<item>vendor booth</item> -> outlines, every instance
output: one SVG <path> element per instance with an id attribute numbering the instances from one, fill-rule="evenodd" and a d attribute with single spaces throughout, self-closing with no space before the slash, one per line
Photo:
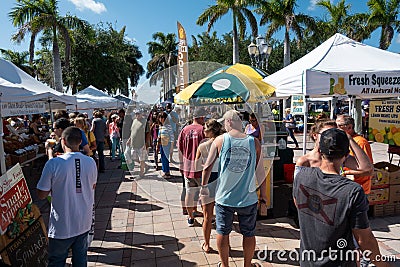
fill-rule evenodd
<path id="1" fill-rule="evenodd" d="M 66 95 L 56 91 L 44 84 L 38 81 L 20 69 L 12 63 L 6 60 L 0 59 L 0 117 L 24 115 L 51 112 L 57 109 L 65 109 L 66 104 L 76 104 L 75 97 Z M 0 154 L 1 156 L 0 163 L 2 175 L 6 170 L 6 159 L 10 160 L 9 155 L 5 155 L 4 150 L 3 138 L 8 139 L 6 144 L 13 154 L 18 160 L 12 163 L 18 162 L 22 164 L 28 161 L 33 161 L 37 156 L 38 149 L 33 145 L 41 140 L 32 140 L 27 136 L 21 137 L 17 137 L 17 133 L 14 133 L 14 137 L 3 136 L 3 124 L 0 125 Z M 21 151 L 20 155 L 14 154 Z"/>
<path id="2" fill-rule="evenodd" d="M 357 99 L 392 98 L 400 96 L 400 55 L 363 44 L 348 38 L 340 34 L 336 34 L 308 54 L 286 67 L 264 79 L 264 81 L 276 88 L 275 92 L 277 97 L 287 98 L 295 94 L 305 96 L 304 107 L 307 107 L 307 97 L 347 96 L 351 99 Z M 380 163 L 375 165 L 375 173 L 372 183 L 372 191 L 368 198 L 371 204 L 376 204 L 374 208 L 375 214 L 389 214 L 393 211 L 400 211 L 400 204 L 397 191 L 400 174 L 392 165 Z M 378 102 L 371 102 L 370 122 L 369 137 L 370 141 L 382 142 L 391 145 L 400 145 L 398 140 L 397 129 L 400 125 L 400 121 L 396 118 L 400 109 L 398 101 L 387 100 Z M 307 112 L 304 112 L 304 132 L 303 153 L 307 152 L 305 147 L 307 132 Z M 390 175 L 394 176 L 391 182 L 385 182 Z M 381 205 L 387 205 L 388 209 Z"/>
<path id="3" fill-rule="evenodd" d="M 345 96 L 369 99 L 374 98 L 384 98 L 400 96 L 400 55 L 373 47 L 355 41 L 343 35 L 337 33 L 319 46 L 303 57 L 284 68 L 265 78 L 264 81 L 276 88 L 275 93 L 277 97 L 287 98 L 292 95 L 302 95 L 306 96 L 304 103 L 306 108 L 307 103 L 307 97 Z M 307 115 L 305 112 L 304 117 L 304 133 L 307 132 Z M 305 142 L 306 134 L 304 134 L 304 138 L 303 153 L 305 153 Z"/>
<path id="4" fill-rule="evenodd" d="M 124 107 L 124 102 L 115 98 L 98 89 L 92 85 L 80 91 L 74 95 L 76 97 L 77 101 L 76 105 L 68 105 L 67 108 L 69 110 L 79 111 L 83 110 L 106 109 L 118 109 Z"/>

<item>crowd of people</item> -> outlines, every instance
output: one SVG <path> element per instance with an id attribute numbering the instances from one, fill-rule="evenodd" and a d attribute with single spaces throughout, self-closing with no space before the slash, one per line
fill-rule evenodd
<path id="1" fill-rule="evenodd" d="M 170 164 L 178 165 L 182 179 L 182 213 L 186 217 L 189 228 L 197 224 L 196 217 L 203 216 L 202 228 L 204 237 L 202 248 L 205 253 L 213 252 L 210 242 L 211 230 L 214 224 L 217 234 L 217 248 L 220 259 L 218 266 L 225 267 L 229 264 L 229 237 L 236 213 L 243 240 L 244 267 L 259 266 L 252 261 L 256 243 L 255 234 L 257 211 L 260 205 L 265 205 L 267 199 L 262 152 L 263 129 L 254 113 L 247 117 L 235 110 L 229 110 L 221 117 L 215 109 L 194 108 L 189 122 L 183 123 L 172 105 L 168 104 L 164 108 L 156 107 L 149 112 L 142 110 L 128 110 L 126 116 L 124 110 L 107 114 L 100 110 L 95 111 L 91 121 L 86 114 L 60 112 L 55 115 L 55 121 L 45 148 L 49 159 L 45 166 L 37 187 L 40 199 L 52 195 L 49 229 L 49 260 L 50 266 L 64 263 L 70 247 L 73 251 L 72 264 L 85 264 L 88 241 L 93 218 L 94 190 L 98 174 L 106 170 L 104 151 L 105 143 L 109 142 L 111 161 L 124 157 L 139 164 L 139 177 L 144 178 L 152 160 L 155 172 L 160 170 L 160 176 L 167 179 L 172 177 Z M 367 141 L 354 132 L 354 120 L 346 115 L 338 115 L 335 121 L 321 117 L 310 130 L 310 136 L 315 142 L 314 149 L 296 161 L 293 195 L 297 209 L 301 238 L 300 251 L 314 250 L 321 264 L 340 264 L 346 260 L 323 257 L 323 251 L 329 248 L 337 248 L 336 240 L 341 239 L 347 240 L 348 247 L 337 249 L 348 250 L 371 251 L 371 258 L 380 255 L 379 248 L 370 228 L 367 215 L 368 207 L 367 197 L 371 188 L 370 176 L 373 169 L 371 150 Z M 35 128 L 40 128 L 40 118 L 34 117 L 29 126 L 36 135 Z M 301 266 L 314 266 L 318 263 L 300 259 Z M 285 120 L 291 124 L 290 109 Z M 363 258 L 361 262 L 366 267 L 370 263 Z M 77 217 L 82 218 L 82 222 L 70 221 Z M 198 203 L 201 203 L 202 213 L 197 210 Z M 381 262 L 373 262 L 378 266 L 386 266 Z M 174 157 L 174 148 L 179 155 Z M 356 261 L 350 261 L 349 267 Z M 161 171 L 158 165 L 161 160 Z"/>

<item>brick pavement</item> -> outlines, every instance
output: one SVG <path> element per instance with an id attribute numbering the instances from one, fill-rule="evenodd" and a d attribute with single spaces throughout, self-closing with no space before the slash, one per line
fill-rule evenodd
<path id="1" fill-rule="evenodd" d="M 166 267 L 171 266 L 216 266 L 219 258 L 217 253 L 207 254 L 202 251 L 201 246 L 203 238 L 201 226 L 202 218 L 196 218 L 197 224 L 193 227 L 188 227 L 180 206 L 180 199 L 181 181 L 177 178 L 166 181 L 158 177 L 158 173 L 153 169 L 143 178 L 137 178 L 137 170 L 132 174 L 117 168 L 118 163 L 107 160 L 108 171 L 99 175 L 96 191 L 96 220 L 94 240 L 89 250 L 89 266 L 143 266 L 147 267 L 158 266 Z M 299 249 L 299 231 L 293 227 L 293 223 L 291 219 L 285 217 L 276 219 L 262 220 L 257 222 L 256 238 L 257 242 L 256 255 L 265 256 L 262 252 L 267 248 L 269 259 L 265 261 L 254 258 L 264 266 L 295 266 L 299 263 L 292 261 L 284 262 L 279 260 L 276 253 L 271 253 L 272 250 L 284 250 L 287 256 L 291 251 Z M 400 258 L 400 215 L 395 217 L 373 218 L 371 224 L 375 235 L 378 239 L 381 250 L 384 255 L 393 255 Z M 230 266 L 243 266 L 240 234 L 233 230 L 231 237 Z M 211 246 L 216 249 L 215 229 L 211 234 Z M 374 155 L 385 154 L 381 151 L 374 151 Z M 171 174 L 179 175 L 175 169 Z M 296 158 L 301 151 L 296 151 Z"/>

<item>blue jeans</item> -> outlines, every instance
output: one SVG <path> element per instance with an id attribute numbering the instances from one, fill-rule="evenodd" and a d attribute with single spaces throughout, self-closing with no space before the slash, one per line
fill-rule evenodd
<path id="1" fill-rule="evenodd" d="M 98 153 L 99 161 L 99 170 L 105 170 L 105 163 L 104 158 L 105 160 L 104 153 L 104 141 L 97 141 L 96 139 L 96 144 L 97 148 L 96 149 Z"/>
<path id="2" fill-rule="evenodd" d="M 165 173 L 170 173 L 169 158 L 169 154 L 164 153 L 168 151 L 165 151 L 163 147 L 164 146 L 160 146 L 161 161 L 162 165 L 162 171 Z"/>
<path id="3" fill-rule="evenodd" d="M 66 239 L 59 239 L 49 238 L 48 253 L 48 261 L 49 259 L 48 267 L 64 267 L 68 256 L 68 252 L 69 248 L 72 248 L 72 265 L 75 267 L 86 267 L 87 265 L 88 236 L 88 231 L 80 235 Z"/>
<path id="4" fill-rule="evenodd" d="M 297 140 L 294 135 L 294 129 L 292 128 L 286 128 L 286 130 L 289 135 L 295 144 L 297 148 L 298 146 L 298 144 Z"/>
<path id="5" fill-rule="evenodd" d="M 120 144 L 119 140 L 120 141 L 118 137 L 116 137 L 111 139 L 112 145 L 111 155 L 113 160 L 115 157 L 116 150 L 118 149 L 119 153 L 121 151 L 120 148 Z"/>

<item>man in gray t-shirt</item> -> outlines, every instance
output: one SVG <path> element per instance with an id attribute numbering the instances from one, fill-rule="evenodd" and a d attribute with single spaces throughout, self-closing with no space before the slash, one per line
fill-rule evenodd
<path id="1" fill-rule="evenodd" d="M 358 259 L 358 251 L 354 248 L 353 235 L 360 247 L 361 251 L 369 251 L 368 258 L 377 266 L 386 266 L 384 262 L 375 261 L 380 255 L 378 244 L 370 228 L 367 214 L 368 208 L 368 202 L 363 190 L 360 185 L 340 175 L 340 170 L 349 152 L 349 139 L 345 132 L 334 128 L 322 132 L 319 143 L 322 162 L 320 168 L 301 168 L 294 181 L 293 194 L 299 214 L 300 233 L 301 237 L 300 252 L 300 266 L 356 266 L 356 259 Z"/>
<path id="2" fill-rule="evenodd" d="M 130 149 L 130 151 L 126 151 L 128 155 L 132 155 L 132 158 L 139 161 L 140 165 L 140 176 L 143 177 L 145 173 L 146 166 L 145 161 L 147 158 L 147 152 L 145 144 L 145 138 L 146 120 L 143 116 L 142 111 L 136 109 L 135 114 L 135 118 L 132 123 L 131 127 L 130 136 L 127 141 L 127 149 Z"/>

